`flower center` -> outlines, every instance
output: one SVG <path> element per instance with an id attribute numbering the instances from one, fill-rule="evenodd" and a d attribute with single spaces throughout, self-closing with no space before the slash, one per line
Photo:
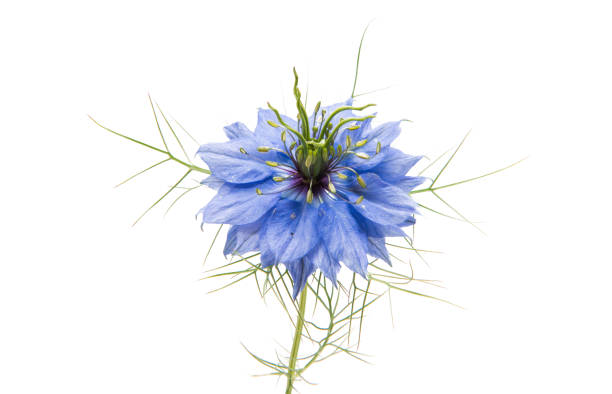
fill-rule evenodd
<path id="1" fill-rule="evenodd" d="M 361 121 L 375 117 L 373 115 L 343 118 L 337 116 L 346 111 L 360 111 L 374 105 L 370 104 L 361 107 L 341 106 L 328 113 L 325 109 L 321 109 L 321 102 L 317 103 L 312 118 L 308 117 L 305 107 L 301 100 L 301 93 L 298 87 L 298 76 L 294 67 L 295 84 L 293 89 L 298 112 L 297 119 L 297 127 L 292 127 L 284 121 L 279 112 L 268 102 L 268 107 L 275 113 L 278 122 L 268 121 L 269 126 L 281 129 L 280 135 L 285 149 L 280 149 L 262 146 L 257 149 L 261 152 L 276 151 L 286 156 L 291 161 L 291 165 L 268 161 L 265 163 L 286 172 L 288 176 L 277 176 L 273 178 L 277 182 L 288 182 L 289 187 L 280 191 L 296 189 L 305 193 L 307 202 L 312 203 L 314 197 L 319 197 L 326 192 L 336 195 L 336 189 L 332 181 L 332 174 L 344 180 L 352 173 L 361 187 L 365 188 L 366 184 L 358 173 L 350 167 L 342 167 L 341 162 L 349 155 L 354 155 L 365 160 L 369 159 L 370 155 L 354 150 L 366 144 L 368 140 L 352 141 L 350 133 L 346 133 L 346 139 L 336 144 L 336 140 L 341 131 L 355 131 L 361 127 Z M 257 194 L 264 194 L 261 190 L 257 188 Z M 380 150 L 380 142 L 376 150 L 377 154 Z"/>

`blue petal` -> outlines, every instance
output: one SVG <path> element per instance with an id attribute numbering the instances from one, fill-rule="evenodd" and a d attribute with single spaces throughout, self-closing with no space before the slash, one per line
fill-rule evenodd
<path id="1" fill-rule="evenodd" d="M 207 223 L 246 224 L 254 222 L 257 220 L 274 206 L 280 197 L 279 193 L 273 193 L 261 195 L 257 195 L 256 188 L 260 188 L 263 191 L 270 190 L 277 187 L 272 180 L 265 181 L 267 182 L 244 185 L 231 184 L 227 183 L 222 186 L 210 202 L 200 211 L 203 215 L 203 222 Z"/>
<path id="2" fill-rule="evenodd" d="M 374 257 L 382 260 L 386 262 L 392 266 L 388 251 L 385 245 L 385 238 L 376 238 L 368 237 L 368 254 Z"/>
<path id="3" fill-rule="evenodd" d="M 201 184 L 206 186 L 214 190 L 218 190 L 225 183 L 222 179 L 218 178 L 213 175 L 211 175 L 206 178 L 200 182 Z"/>
<path id="4" fill-rule="evenodd" d="M 224 127 L 225 133 L 229 139 L 249 138 L 253 137 L 253 133 L 241 122 L 236 122 Z"/>
<path id="5" fill-rule="evenodd" d="M 261 251 L 260 260 L 262 268 L 266 268 L 271 266 L 277 264 L 277 263 L 273 254 L 270 250 L 265 249 Z"/>
<path id="6" fill-rule="evenodd" d="M 368 141 L 364 147 L 367 146 L 366 150 L 372 151 L 373 150 L 375 151 L 376 147 L 379 142 L 383 148 L 388 146 L 398 137 L 401 132 L 400 125 L 401 121 L 396 121 L 394 122 L 388 122 L 378 126 L 376 128 L 363 132 L 361 136 L 362 139 L 367 139 Z"/>
<path id="7" fill-rule="evenodd" d="M 397 225 L 400 227 L 405 227 L 409 226 L 414 225 L 416 221 L 414 217 L 415 216 L 412 216 L 408 218 L 403 222 Z"/>
<path id="8" fill-rule="evenodd" d="M 392 182 L 404 176 L 423 156 L 414 156 L 406 154 L 395 148 L 388 148 L 384 154 L 383 161 L 370 170 L 376 173 L 384 180 L 388 182 Z"/>
<path id="9" fill-rule="evenodd" d="M 233 254 L 241 254 L 257 250 L 259 249 L 259 235 L 263 220 L 261 219 L 255 222 L 243 225 L 233 225 L 228 232 L 225 246 L 223 251 L 224 255 Z"/>
<path id="10" fill-rule="evenodd" d="M 318 241 L 317 228 L 318 209 L 312 204 L 290 200 L 282 199 L 278 203 L 270 213 L 262 229 L 261 240 L 261 246 L 262 252 L 265 250 L 273 255 L 275 263 L 295 261 L 300 259 L 312 249 Z"/>
<path id="11" fill-rule="evenodd" d="M 257 150 L 258 145 L 254 138 L 242 138 L 223 143 L 217 143 L 205 144 L 200 147 L 197 153 L 201 159 L 205 161 L 213 175 L 228 182 L 235 183 L 249 183 L 259 181 L 271 176 L 274 172 L 273 168 L 265 164 L 265 160 L 266 156 L 261 155 Z M 241 153 L 240 148 L 245 149 L 248 154 Z"/>
<path id="12" fill-rule="evenodd" d="M 325 243 L 330 256 L 336 260 L 340 260 L 351 270 L 365 277 L 367 273 L 367 239 L 365 233 L 362 232 L 356 219 L 351 213 L 348 204 L 341 201 L 329 201 L 321 205 L 320 210 L 323 214 L 320 221 L 319 231 L 321 232 L 321 238 Z"/>
<path id="13" fill-rule="evenodd" d="M 292 295 L 295 300 L 299 292 L 304 288 L 309 276 L 313 273 L 316 268 L 314 264 L 309 260 L 305 259 L 301 259 L 290 263 L 284 263 L 292 277 L 293 281 L 293 293 Z"/>
<path id="14" fill-rule="evenodd" d="M 361 175 L 367 186 L 366 188 L 362 188 L 356 181 L 348 188 L 342 187 L 341 192 L 351 201 L 356 201 L 361 195 L 365 198 L 360 204 L 354 206 L 356 211 L 361 215 L 370 220 L 380 224 L 398 224 L 404 221 L 416 212 L 416 202 L 410 198 L 408 194 L 401 189 L 382 181 L 375 173 L 365 173 Z"/>
<path id="15" fill-rule="evenodd" d="M 359 223 L 362 230 L 368 237 L 378 238 L 393 237 L 402 237 L 406 236 L 405 232 L 401 228 L 403 224 L 392 225 L 386 224 L 380 224 L 372 221 L 364 217 L 358 212 L 354 206 L 350 209 L 360 217 Z M 413 217 L 410 218 L 414 221 Z"/>
<path id="16" fill-rule="evenodd" d="M 326 245 L 323 243 L 318 243 L 303 259 L 309 261 L 324 274 L 324 276 L 331 280 L 334 285 L 336 285 L 336 281 L 337 275 L 341 267 L 340 262 L 336 259 L 332 258 L 329 254 Z"/>
<path id="17" fill-rule="evenodd" d="M 399 188 L 403 190 L 404 192 L 409 193 L 416 187 L 423 183 L 427 178 L 423 177 L 418 177 L 405 176 L 400 179 L 396 179 L 394 184 Z"/>
<path id="18" fill-rule="evenodd" d="M 271 121 L 278 124 L 278 119 L 273 111 L 268 109 L 262 109 L 260 108 L 258 112 L 258 121 L 255 130 L 255 134 L 259 141 L 272 147 L 283 148 L 283 144 L 281 138 L 281 133 L 283 129 L 283 126 L 276 128 L 270 125 L 267 121 Z M 288 124 L 291 128 L 296 129 L 297 125 L 296 121 L 288 117 L 280 115 L 284 122 Z"/>

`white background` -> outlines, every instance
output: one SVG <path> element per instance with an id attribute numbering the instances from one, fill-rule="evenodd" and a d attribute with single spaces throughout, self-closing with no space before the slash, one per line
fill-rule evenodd
<path id="1" fill-rule="evenodd" d="M 341 101 L 350 94 L 357 46 L 363 27 L 375 17 L 365 41 L 358 92 L 391 86 L 360 101 L 375 101 L 381 120 L 413 119 L 396 145 L 405 151 L 434 157 L 457 143 L 470 128 L 474 131 L 441 181 L 450 182 L 498 168 L 529 155 L 527 162 L 492 178 L 446 191 L 443 195 L 485 231 L 486 237 L 468 225 L 424 213 L 417 227 L 416 246 L 445 251 L 428 259 L 430 267 L 412 258 L 418 276 L 443 280 L 446 290 L 431 291 L 462 306 L 465 310 L 417 297 L 393 294 L 393 323 L 386 298 L 367 315 L 361 350 L 371 355 L 372 366 L 340 356 L 309 370 L 307 376 L 319 386 L 300 385 L 301 392 L 472 393 L 611 393 L 610 234 L 609 154 L 612 129 L 612 72 L 610 10 L 603 1 L 423 2 L 161 2 L 8 1 L 0 5 L 0 107 L 2 135 L 0 213 L 0 393 L 283 393 L 284 381 L 249 376 L 266 371 L 246 354 L 241 343 L 264 355 L 290 344 L 291 329 L 282 312 L 261 302 L 251 281 L 218 294 L 206 294 L 219 283 L 203 281 L 202 259 L 215 229 L 207 226 L 202 233 L 194 215 L 212 194 L 202 189 L 186 197 L 164 218 L 167 201 L 132 228 L 130 223 L 181 175 L 180 168 L 168 165 L 115 190 L 113 184 L 154 162 L 159 156 L 103 131 L 86 118 L 88 113 L 109 127 L 160 146 L 147 100 L 147 92 L 201 141 L 222 141 L 222 126 L 240 119 L 253 128 L 257 109 L 268 101 L 290 107 L 291 66 L 297 66 L 312 100 Z M 223 263 L 220 243 L 211 252 L 210 267 Z"/>

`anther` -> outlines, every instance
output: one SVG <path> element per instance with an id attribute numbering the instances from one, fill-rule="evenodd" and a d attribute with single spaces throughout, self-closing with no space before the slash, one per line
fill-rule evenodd
<path id="1" fill-rule="evenodd" d="M 349 177 L 348 176 L 342 173 L 339 172 L 335 174 L 341 179 L 345 180 Z"/>
<path id="2" fill-rule="evenodd" d="M 380 140 L 378 143 L 377 141 L 376 154 L 380 153 L 381 149 L 381 145 Z"/>
<path id="3" fill-rule="evenodd" d="M 313 200 L 313 195 L 312 190 L 310 187 L 307 192 L 306 201 L 310 204 L 311 204 Z"/>
<path id="4" fill-rule="evenodd" d="M 272 149 L 270 147 L 262 146 L 261 146 L 257 148 L 258 151 L 263 153 L 268 152 Z"/>
<path id="5" fill-rule="evenodd" d="M 285 142 L 286 138 L 286 130 L 283 130 L 281 133 L 281 139 L 283 143 Z"/>
<path id="6" fill-rule="evenodd" d="M 358 152 L 353 152 L 356 156 L 362 159 L 369 159 L 370 157 L 370 156 L 364 153 Z"/>
<path id="7" fill-rule="evenodd" d="M 346 138 L 346 143 L 347 149 L 350 145 L 351 147 L 351 143 L 352 141 L 350 137 L 350 136 L 347 135 Z"/>
<path id="8" fill-rule="evenodd" d="M 239 149 L 242 154 L 247 154 L 246 150 L 243 148 L 241 148 Z"/>
<path id="9" fill-rule="evenodd" d="M 285 178 L 284 177 L 276 176 L 272 178 L 274 179 L 273 180 L 276 182 L 281 182 L 285 180 Z"/>
<path id="10" fill-rule="evenodd" d="M 273 167 L 277 167 L 279 164 L 277 162 L 269 161 L 264 162 L 269 166 Z"/>
<path id="11" fill-rule="evenodd" d="M 256 188 L 256 190 L 255 190 L 258 196 L 259 194 L 260 196 L 264 194 L 263 193 L 261 190 L 262 189 Z"/>
<path id="12" fill-rule="evenodd" d="M 355 145 L 356 147 L 360 147 L 365 145 L 367 143 L 367 139 L 365 139 L 358 141 Z"/>
<path id="13" fill-rule="evenodd" d="M 281 127 L 278 124 L 270 120 L 268 120 L 267 123 L 271 126 L 275 128 Z"/>
<path id="14" fill-rule="evenodd" d="M 348 129 L 349 130 L 354 131 L 352 130 L 356 130 L 360 128 L 360 125 L 351 125 L 353 126 L 349 126 Z"/>
<path id="15" fill-rule="evenodd" d="M 355 204 L 359 205 L 364 199 L 364 197 L 362 194 L 355 202 Z"/>
<path id="16" fill-rule="evenodd" d="M 365 182 L 361 176 L 359 174 L 357 177 L 357 180 L 359 184 L 362 188 L 366 188 L 367 186 Z"/>

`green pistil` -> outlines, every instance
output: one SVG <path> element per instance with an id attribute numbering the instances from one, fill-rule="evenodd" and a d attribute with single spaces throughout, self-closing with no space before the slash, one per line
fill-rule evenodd
<path id="1" fill-rule="evenodd" d="M 276 116 L 276 121 L 268 120 L 268 125 L 279 129 L 284 150 L 266 146 L 261 146 L 256 149 L 260 152 L 278 151 L 285 154 L 293 161 L 294 165 L 301 175 L 304 182 L 309 183 L 306 199 L 308 203 L 312 203 L 314 198 L 313 191 L 313 184 L 317 188 L 323 186 L 319 184 L 321 178 L 327 176 L 326 191 L 336 194 L 336 188 L 331 180 L 330 173 L 335 173 L 341 180 L 348 177 L 337 170 L 344 169 L 354 173 L 359 184 L 362 188 L 366 188 L 366 184 L 362 177 L 353 169 L 348 167 L 337 168 L 337 165 L 349 154 L 353 154 L 362 159 L 367 160 L 370 156 L 362 152 L 356 152 L 353 148 L 359 148 L 369 142 L 365 139 L 360 140 L 354 144 L 350 135 L 346 135 L 346 147 L 335 143 L 335 139 L 342 127 L 346 127 L 346 131 L 354 131 L 360 129 L 361 124 L 357 123 L 373 118 L 374 115 L 360 116 L 335 120 L 342 111 L 361 111 L 376 104 L 368 104 L 360 107 L 350 106 L 342 106 L 329 113 L 321 107 L 321 102 L 316 103 L 312 124 L 301 97 L 301 93 L 298 87 L 299 79 L 297 72 L 293 67 L 294 79 L 293 93 L 296 101 L 298 127 L 294 128 L 285 122 L 277 109 L 268 102 L 268 106 Z M 286 165 L 273 161 L 262 161 L 270 167 L 281 167 Z M 287 146 L 287 131 L 297 138 Z M 287 178 L 275 176 L 274 181 L 281 182 Z M 380 153 L 380 144 L 377 144 L 377 153 Z M 241 153 L 248 153 L 241 148 Z M 257 190 L 258 195 L 262 192 Z"/>

